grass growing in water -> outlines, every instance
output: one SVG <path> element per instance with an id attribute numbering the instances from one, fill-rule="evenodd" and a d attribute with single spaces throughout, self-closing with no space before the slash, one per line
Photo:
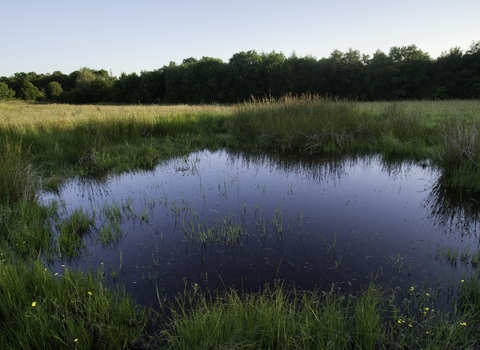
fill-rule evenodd
<path id="1" fill-rule="evenodd" d="M 94 224 L 94 218 L 90 214 L 86 213 L 81 209 L 78 209 L 69 217 L 59 225 L 59 232 L 58 243 L 60 256 L 68 259 L 73 258 L 78 256 L 80 251 L 85 247 L 85 243 L 83 239 L 83 236 L 89 233 Z"/>

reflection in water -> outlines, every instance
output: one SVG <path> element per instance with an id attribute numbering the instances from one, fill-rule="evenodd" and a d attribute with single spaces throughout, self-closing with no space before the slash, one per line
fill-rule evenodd
<path id="1" fill-rule="evenodd" d="M 76 261 L 76 268 L 94 268 L 104 266 L 113 283 L 121 281 L 138 301 L 147 304 L 157 301 L 157 288 L 167 294 L 179 292 L 192 283 L 211 289 L 230 287 L 246 290 L 258 290 L 259 286 L 279 280 L 297 288 L 329 290 L 333 284 L 341 290 L 356 291 L 374 279 L 393 288 L 407 288 L 427 282 L 447 285 L 451 280 L 460 279 L 471 272 L 472 264 L 451 264 L 441 253 L 446 248 L 461 252 L 478 249 L 476 233 L 478 222 L 478 209 L 472 199 L 467 206 L 437 185 L 438 173 L 424 166 L 406 162 L 386 163 L 375 157 L 354 158 L 344 157 L 331 158 L 199 152 L 161 164 L 153 171 L 112 177 L 102 183 L 72 181 L 61 191 L 60 198 L 64 201 L 68 212 L 80 207 L 96 212 L 96 231 L 100 232 L 107 221 L 106 207 L 116 207 L 121 215 L 122 240 L 108 249 L 93 238 L 89 241 L 88 253 Z M 47 201 L 57 197 L 52 195 L 43 199 Z"/>
<path id="2" fill-rule="evenodd" d="M 477 235 L 477 229 L 480 216 L 480 202 L 472 196 L 455 190 L 445 188 L 442 184 L 442 180 L 440 178 L 431 189 L 429 194 L 425 199 L 424 205 L 429 213 L 427 218 L 437 225 L 449 230 L 458 235 Z"/>

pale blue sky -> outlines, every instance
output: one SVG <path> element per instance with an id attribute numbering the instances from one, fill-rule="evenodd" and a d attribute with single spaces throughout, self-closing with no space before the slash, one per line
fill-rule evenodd
<path id="1" fill-rule="evenodd" d="M 294 50 L 298 56 L 312 55 L 317 58 L 328 57 L 335 48 L 344 52 L 351 48 L 371 56 L 378 48 L 388 54 L 390 47 L 414 44 L 435 58 L 456 45 L 466 51 L 472 42 L 480 40 L 480 0 L 405 0 L 401 1 L 375 0 L 339 0 L 335 1 L 311 0 L 244 0 L 240 1 L 200 0 L 139 0 L 133 1 L 115 0 L 43 0 L 1 0 L 0 76 L 10 76 L 17 72 L 51 73 L 57 69 L 66 74 L 85 66 L 94 69 L 107 69 L 117 76 L 122 72 L 131 73 L 160 68 L 172 61 L 179 63 L 185 58 L 208 56 L 228 61 L 234 53 L 251 50 L 259 52 L 283 52 L 288 58 Z"/>

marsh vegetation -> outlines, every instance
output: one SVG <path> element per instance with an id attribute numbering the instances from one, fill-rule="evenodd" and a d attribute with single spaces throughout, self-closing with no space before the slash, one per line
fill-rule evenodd
<path id="1" fill-rule="evenodd" d="M 361 103 L 306 96 L 302 98 L 267 99 L 233 106 L 92 106 L 36 105 L 13 101 L 0 104 L 0 218 L 0 272 L 2 317 L 2 348 L 49 346 L 53 347 L 108 348 L 160 347 L 319 348 L 334 345 L 338 348 L 466 348 L 478 346 L 479 291 L 477 226 L 480 160 L 478 101 L 399 102 Z M 211 287 L 214 281 L 183 279 L 187 276 L 167 276 L 164 280 L 178 280 L 174 298 L 163 290 L 169 288 L 167 281 L 152 288 L 155 302 L 143 302 L 134 292 L 125 293 L 125 271 L 139 263 L 129 259 L 126 223 L 144 231 L 155 230 L 157 244 L 167 243 L 173 230 L 181 246 L 207 253 L 210 246 L 234 254 L 248 247 L 280 248 L 299 233 L 313 233 L 308 210 L 293 211 L 278 204 L 267 208 L 262 201 L 243 201 L 236 190 L 242 186 L 234 174 L 210 183 L 219 198 L 236 198 L 233 204 L 208 212 L 210 217 L 201 217 L 199 207 L 210 194 L 200 189 L 189 199 L 149 190 L 157 196 L 144 199 L 141 211 L 135 205 L 137 198 L 124 197 L 92 207 L 93 199 L 76 207 L 60 199 L 44 200 L 66 192 L 73 178 L 80 183 L 108 183 L 114 174 L 136 171 L 154 174 L 156 167 L 164 163 L 180 177 L 202 178 L 202 159 L 193 153 L 204 150 L 246 154 L 252 167 L 265 156 L 284 157 L 309 162 L 328 155 L 344 170 L 341 159 L 364 159 L 373 156 L 385 162 L 385 168 L 405 161 L 438 176 L 429 188 L 433 194 L 424 198 L 425 205 L 432 210 L 424 216 L 450 229 L 442 232 L 465 235 L 469 246 L 441 244 L 431 252 L 431 258 L 456 269 L 456 279 L 438 287 L 432 280 L 421 280 L 413 260 L 401 252 L 389 254 L 390 272 L 407 281 L 396 289 L 385 283 L 387 272 L 377 269 L 353 289 L 338 290 L 335 283 L 293 286 L 275 263 L 274 278 L 259 280 L 242 290 L 235 284 Z M 343 233 L 333 228 L 316 239 L 333 276 L 350 270 L 352 242 L 343 241 Z M 147 271 L 137 270 L 143 283 L 157 283 L 165 257 L 152 255 Z M 168 214 L 174 229 L 157 230 L 159 209 Z M 258 195 L 268 198 L 279 191 L 258 182 Z M 288 199 L 298 196 L 296 186 L 286 183 L 283 195 Z M 116 252 L 117 262 L 104 262 L 100 256 L 110 249 Z M 100 255 L 96 264 L 82 266 L 82 259 L 96 254 Z M 95 199 L 102 194 L 85 192 Z"/>

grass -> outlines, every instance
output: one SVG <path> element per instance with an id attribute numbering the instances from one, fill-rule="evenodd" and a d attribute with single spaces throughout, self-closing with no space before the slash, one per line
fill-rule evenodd
<path id="1" fill-rule="evenodd" d="M 58 237 L 59 257 L 69 259 L 77 257 L 82 249 L 86 247 L 83 237 L 90 232 L 94 224 L 94 217 L 80 209 L 74 212 L 65 220 L 58 225 L 58 229 L 59 233 Z"/>
<path id="2" fill-rule="evenodd" d="M 454 311 L 448 314 L 434 308 L 433 292 L 427 289 L 418 291 L 413 287 L 397 300 L 398 296 L 390 294 L 373 284 L 356 296 L 337 293 L 334 287 L 328 292 L 315 291 L 309 292 L 289 290 L 280 284 L 272 288 L 267 286 L 257 293 L 240 293 L 234 290 L 213 295 L 201 293 L 195 284 L 190 294 L 178 299 L 177 305 L 173 307 L 173 316 L 167 320 L 162 332 L 163 343 L 159 346 L 172 349 L 381 349 L 469 349 L 479 345 L 480 338 L 477 330 L 479 290 L 478 278 L 462 282 L 457 310 L 462 308 L 463 312 Z"/>
<path id="3" fill-rule="evenodd" d="M 222 136 L 222 126 L 227 108 L 214 106 L 210 108 L 179 106 L 166 107 L 150 106 L 144 107 L 88 106 L 40 105 L 23 104 L 15 101 L 3 104 L 1 110 L 4 115 L 0 122 L 0 136 L 13 145 L 21 145 L 22 155 L 31 144 L 30 160 L 41 166 L 46 178 L 81 175 L 86 176 L 102 176 L 114 172 L 121 172 L 134 169 L 151 169 L 162 159 L 166 159 L 174 155 L 187 154 L 205 145 L 214 146 Z"/>
<path id="4" fill-rule="evenodd" d="M 219 294 L 211 301 L 203 294 L 194 301 L 192 310 L 186 309 L 186 301 L 180 301 L 178 310 L 174 313 L 173 320 L 162 334 L 170 348 L 179 349 L 206 348 L 257 349 L 287 349 L 291 348 L 320 349 L 329 346 L 336 349 L 346 348 L 349 343 L 349 328 L 355 320 L 349 312 L 349 301 L 338 295 L 331 293 L 326 296 L 327 302 L 319 300 L 311 294 L 288 292 L 280 285 L 273 289 L 267 288 L 258 294 L 240 294 L 233 290 L 223 294 Z"/>
<path id="5" fill-rule="evenodd" d="M 15 264 L 11 262 L 0 261 L 0 333 L 0 349 L 119 349 L 134 348 L 142 344 L 149 313 L 135 305 L 133 301 L 119 290 L 109 291 L 101 282 L 102 276 L 95 276 L 90 273 L 82 273 L 71 271 L 65 267 L 61 274 L 54 274 L 39 261 L 36 260 L 29 264 Z"/>
<path id="6" fill-rule="evenodd" d="M 38 170 L 31 162 L 29 148 L 24 149 L 21 138 L 13 143 L 6 136 L 0 140 L 0 171 L 0 205 L 4 205 L 9 206 L 21 201 L 26 200 L 34 201 L 42 187 L 41 177 Z"/>
<path id="7" fill-rule="evenodd" d="M 108 290 L 103 283 L 102 270 L 98 274 L 73 272 L 67 269 L 57 276 L 40 261 L 52 259 L 76 257 L 82 249 L 84 236 L 95 234 L 102 245 L 115 244 L 120 238 L 119 222 L 124 214 L 148 221 L 148 212 L 141 215 L 131 212 L 129 203 L 104 208 L 98 215 L 105 219 L 105 225 L 95 227 L 90 213 L 77 211 L 61 222 L 57 218 L 59 207 L 40 205 L 37 199 L 42 190 L 58 190 L 64 180 L 74 176 L 99 177 L 136 169 L 151 169 L 164 159 L 205 148 L 263 152 L 272 151 L 313 154 L 376 153 L 387 157 L 420 161 L 443 170 L 438 190 L 465 192 L 475 204 L 480 187 L 479 101 L 399 102 L 360 103 L 349 101 L 327 100 L 313 96 L 297 99 L 288 96 L 277 101 L 268 99 L 232 106 L 94 106 L 45 105 L 12 101 L 0 103 L 0 332 L 0 348 L 134 348 L 154 345 L 147 340 L 147 324 L 152 315 L 138 306 L 121 290 Z M 210 296 L 195 290 L 192 299 L 179 299 L 179 305 L 172 309 L 173 317 L 163 322 L 161 342 L 156 347 L 179 348 L 332 348 L 363 349 L 386 348 L 473 348 L 480 343 L 476 321 L 479 317 L 480 284 L 476 275 L 461 283 L 450 312 L 432 312 L 431 291 L 408 291 L 394 298 L 372 285 L 357 296 L 329 293 L 290 291 L 278 285 L 249 295 L 230 291 Z M 226 244 L 235 244 L 244 233 L 239 222 L 217 221 L 213 230 L 197 222 L 185 231 L 189 239 L 194 236 L 204 243 L 219 240 Z M 458 253 L 448 249 L 439 253 L 451 261 L 457 261 Z M 480 259 L 477 252 L 465 257 L 475 267 Z M 283 227 L 281 214 L 274 217 L 278 235 Z M 170 209 L 177 217 L 183 208 L 171 202 Z M 194 162 L 190 170 L 199 172 Z M 434 206 L 444 207 L 435 201 Z"/>

